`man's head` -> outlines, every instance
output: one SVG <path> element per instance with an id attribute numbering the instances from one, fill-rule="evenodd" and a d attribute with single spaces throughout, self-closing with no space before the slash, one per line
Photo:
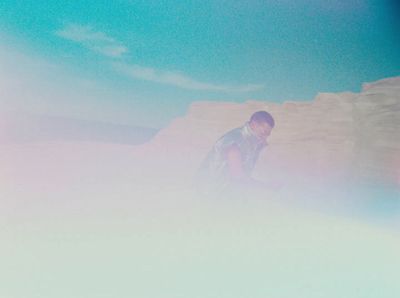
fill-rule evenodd
<path id="1" fill-rule="evenodd" d="M 258 111 L 253 114 L 250 119 L 249 124 L 252 130 L 257 137 L 261 140 L 265 141 L 270 134 L 275 124 L 273 117 L 267 112 L 265 111 Z"/>

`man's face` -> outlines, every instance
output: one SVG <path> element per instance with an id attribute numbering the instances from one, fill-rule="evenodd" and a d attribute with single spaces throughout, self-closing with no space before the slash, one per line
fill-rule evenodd
<path id="1" fill-rule="evenodd" d="M 259 140 L 264 141 L 268 138 L 272 130 L 272 127 L 266 122 L 258 122 L 252 121 L 254 122 L 250 122 L 250 126 L 252 130 Z"/>

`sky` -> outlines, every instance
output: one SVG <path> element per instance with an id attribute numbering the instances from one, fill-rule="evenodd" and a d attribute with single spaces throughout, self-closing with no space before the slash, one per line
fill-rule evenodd
<path id="1" fill-rule="evenodd" d="M 400 75 L 400 6 L 396 0 L 327 0 L 274 0 L 164 1 L 142 0 L 89 1 L 85 0 L 65 1 L 1 0 L 0 8 L 0 107 L 4 109 L 29 111 L 33 113 L 68 116 L 77 118 L 160 128 L 165 126 L 174 118 L 185 114 L 190 104 L 195 101 L 220 101 L 243 102 L 250 99 L 281 103 L 286 100 L 312 100 L 318 92 L 360 91 L 362 83 Z"/>

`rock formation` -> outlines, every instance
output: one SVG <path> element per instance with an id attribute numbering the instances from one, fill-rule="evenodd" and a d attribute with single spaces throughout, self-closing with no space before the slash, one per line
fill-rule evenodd
<path id="1" fill-rule="evenodd" d="M 241 125 L 257 110 L 268 110 L 276 119 L 276 126 L 268 141 L 269 145 L 262 155 L 256 169 L 255 176 L 266 179 L 276 176 L 292 181 L 307 180 L 312 183 L 316 181 L 324 183 L 337 182 L 356 182 L 381 183 L 400 186 L 400 76 L 362 85 L 361 93 L 321 93 L 311 102 L 286 102 L 279 104 L 263 101 L 249 101 L 245 103 L 197 102 L 192 104 L 186 116 L 175 120 L 166 128 L 160 131 L 152 141 L 138 149 L 147 155 L 154 157 L 153 161 L 168 170 L 175 169 L 184 169 L 185 178 L 189 177 L 188 173 L 193 174 L 200 163 L 217 138 L 228 130 Z"/>

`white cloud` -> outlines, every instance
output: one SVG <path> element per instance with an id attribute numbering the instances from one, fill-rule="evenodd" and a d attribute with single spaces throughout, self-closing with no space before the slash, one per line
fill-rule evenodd
<path id="1" fill-rule="evenodd" d="M 122 56 L 128 52 L 128 50 L 125 46 L 117 45 L 110 45 L 108 46 L 102 46 L 98 47 L 98 46 L 92 48 L 92 50 L 96 51 L 106 56 L 113 57 L 117 58 Z"/>
<path id="2" fill-rule="evenodd" d="M 84 26 L 77 24 L 69 24 L 62 29 L 55 32 L 56 35 L 62 38 L 81 44 L 87 48 L 91 50 L 99 53 L 106 56 L 110 57 L 117 58 L 121 57 L 128 52 L 128 48 L 113 38 L 100 31 L 96 31 L 90 26 Z"/>
<path id="3" fill-rule="evenodd" d="M 180 72 L 165 71 L 138 65 L 128 65 L 120 63 L 114 63 L 114 69 L 131 77 L 144 80 L 170 85 L 185 89 L 210 91 L 231 92 L 249 92 L 263 89 L 265 85 L 257 84 L 250 84 L 234 86 L 235 85 L 221 85 L 198 81 Z M 127 47 L 117 41 L 113 38 L 102 32 L 94 30 L 91 26 L 85 26 L 77 24 L 70 24 L 54 33 L 60 37 L 81 44 L 85 47 L 93 51 L 108 57 L 116 58 L 120 58 L 130 50 Z"/>
<path id="4" fill-rule="evenodd" d="M 184 73 L 177 72 L 165 71 L 137 65 L 129 65 L 118 63 L 114 63 L 113 65 L 116 70 L 122 73 L 134 78 L 170 85 L 185 89 L 209 91 L 232 92 L 248 92 L 260 90 L 264 88 L 264 85 L 260 84 L 250 84 L 234 86 L 230 85 L 220 85 L 198 81 L 183 74 Z"/>

